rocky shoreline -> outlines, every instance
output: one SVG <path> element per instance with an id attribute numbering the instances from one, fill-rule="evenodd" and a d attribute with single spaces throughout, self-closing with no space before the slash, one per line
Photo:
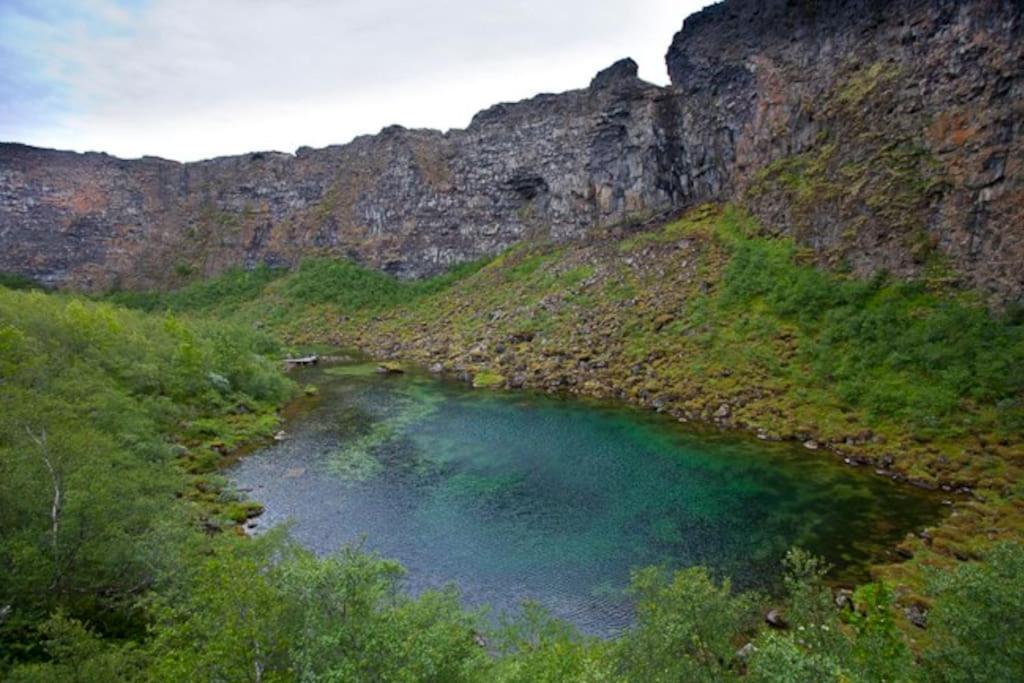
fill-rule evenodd
<path id="1" fill-rule="evenodd" d="M 364 315 L 347 315 L 326 307 L 316 309 L 284 333 L 294 341 L 360 349 L 379 361 L 400 361 L 480 387 L 534 391 L 624 402 L 699 427 L 733 430 L 761 440 L 796 442 L 811 452 L 826 451 L 852 467 L 869 468 L 875 475 L 936 492 L 948 504 L 950 512 L 938 526 L 909 537 L 893 551 L 892 563 L 874 569 L 899 583 L 917 584 L 922 565 L 979 558 L 990 541 L 1014 537 L 1024 511 L 1008 491 L 1020 444 L 980 434 L 932 438 L 898 422 L 873 420 L 820 388 L 789 383 L 788 373 L 764 369 L 763 362 L 800 363 L 801 331 L 783 325 L 754 337 L 762 347 L 752 364 L 744 355 L 752 342 L 728 339 L 722 348 L 700 346 L 700 338 L 714 325 L 701 307 L 723 287 L 723 274 L 736 248 L 714 226 L 725 219 L 719 208 L 708 207 L 654 232 L 614 232 L 572 250 L 553 245 L 522 248 L 505 256 L 459 286 L 428 302 Z"/>
<path id="2" fill-rule="evenodd" d="M 606 391 L 604 386 L 596 386 L 582 374 L 578 376 L 557 375 L 539 378 L 518 373 L 507 379 L 484 365 L 448 364 L 429 353 L 421 354 L 409 349 L 396 349 L 383 344 L 372 356 L 383 363 L 410 362 L 433 375 L 457 380 L 477 388 L 538 391 L 551 395 L 560 395 L 619 401 L 660 414 L 665 414 L 684 424 L 693 424 L 700 427 L 740 432 L 763 441 L 800 443 L 808 451 L 827 451 L 849 466 L 871 468 L 874 474 L 930 491 L 939 491 L 971 497 L 974 492 L 970 486 L 952 481 L 932 481 L 909 475 L 904 471 L 893 469 L 896 460 L 890 455 L 877 455 L 857 447 L 872 443 L 874 435 L 867 429 L 855 438 L 849 437 L 842 441 L 818 440 L 814 432 L 769 433 L 765 429 L 746 422 L 731 420 L 732 405 L 724 402 L 711 414 L 684 410 L 647 397 L 635 397 L 623 389 Z M 480 377 L 486 377 L 489 381 L 481 382 Z"/>

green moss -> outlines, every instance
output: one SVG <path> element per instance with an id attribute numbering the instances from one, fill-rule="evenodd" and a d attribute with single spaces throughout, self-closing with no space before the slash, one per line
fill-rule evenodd
<path id="1" fill-rule="evenodd" d="M 844 106 L 850 107 L 858 105 L 870 96 L 876 89 L 893 80 L 900 74 L 901 70 L 899 66 L 891 62 L 879 61 L 855 72 L 836 88 L 833 96 L 836 101 Z"/>
<path id="2" fill-rule="evenodd" d="M 242 524 L 251 518 L 262 514 L 264 509 L 262 504 L 254 501 L 238 501 L 229 503 L 224 510 L 224 516 L 228 519 L 237 524 Z"/>
<path id="3" fill-rule="evenodd" d="M 237 213 L 223 210 L 218 210 L 210 205 L 200 216 L 200 220 L 207 225 L 212 227 L 220 231 L 236 231 L 240 230 L 244 223 L 244 214 Z"/>
<path id="4" fill-rule="evenodd" d="M 473 387 L 478 388 L 495 388 L 504 386 L 505 380 L 505 376 L 492 371 L 482 371 L 474 375 L 472 382 Z"/>
<path id="5" fill-rule="evenodd" d="M 821 142 L 809 151 L 776 160 L 756 173 L 747 190 L 747 199 L 755 201 L 774 196 L 784 198 L 795 224 L 794 234 L 799 239 L 811 230 L 817 217 L 825 211 L 833 219 L 847 222 L 842 235 L 847 248 L 856 241 L 859 226 L 870 221 L 902 236 L 905 245 L 922 263 L 928 252 L 920 247 L 929 244 L 926 230 L 927 210 L 933 196 L 943 191 L 946 185 L 939 163 L 924 146 L 907 141 L 892 142 L 877 130 L 862 134 L 855 149 L 840 149 L 835 142 Z"/>
<path id="6" fill-rule="evenodd" d="M 523 280 L 528 278 L 535 273 L 546 263 L 553 259 L 554 254 L 540 252 L 521 256 L 516 263 L 505 269 L 504 274 L 506 280 L 514 282 Z"/>
<path id="7" fill-rule="evenodd" d="M 195 268 L 190 264 L 184 262 L 180 262 L 175 265 L 175 274 L 182 278 L 187 277 L 191 275 L 195 272 Z"/>
<path id="8" fill-rule="evenodd" d="M 369 377 L 377 374 L 378 368 L 378 364 L 374 363 L 362 363 L 355 365 L 345 365 L 326 368 L 323 372 L 329 375 L 353 377 Z"/>
<path id="9" fill-rule="evenodd" d="M 322 224 L 328 220 L 337 210 L 341 203 L 341 192 L 336 184 L 326 191 L 324 195 L 313 211 L 314 220 L 317 225 Z"/>
<path id="10" fill-rule="evenodd" d="M 613 301 L 621 301 L 633 298 L 637 295 L 637 289 L 635 285 L 626 278 L 615 280 L 607 280 L 604 285 L 602 295 L 606 300 Z"/>
<path id="11" fill-rule="evenodd" d="M 618 250 L 623 253 L 627 253 L 635 251 L 646 246 L 664 244 L 691 236 L 699 232 L 710 217 L 718 214 L 717 208 L 711 205 L 705 205 L 689 212 L 684 217 L 649 231 L 639 233 L 618 242 Z"/>
<path id="12" fill-rule="evenodd" d="M 571 268 L 560 275 L 558 279 L 559 285 L 566 288 L 571 288 L 581 283 L 591 277 L 594 273 L 594 267 L 587 265 L 582 265 Z"/>

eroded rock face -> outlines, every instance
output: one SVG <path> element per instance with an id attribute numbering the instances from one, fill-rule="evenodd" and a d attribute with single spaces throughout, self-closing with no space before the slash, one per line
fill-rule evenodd
<path id="1" fill-rule="evenodd" d="M 996 301 L 1019 299 L 1024 291 L 1024 153 L 1024 63 L 1021 2 L 1014 0 L 817 0 L 727 0 L 688 18 L 666 55 L 673 86 L 662 88 L 640 81 L 633 60 L 622 60 L 597 75 L 587 89 L 499 105 L 478 114 L 467 129 L 444 132 L 393 127 L 343 145 L 288 154 L 268 152 L 184 164 L 151 158 L 130 161 L 0 144 L 0 270 L 23 273 L 49 283 L 84 288 L 170 286 L 232 266 L 287 265 L 313 253 L 345 256 L 404 277 L 426 276 L 529 237 L 580 238 L 596 227 L 644 218 L 710 200 L 738 200 L 759 214 L 768 230 L 793 236 L 814 250 L 823 265 L 842 266 L 864 275 L 884 269 L 905 276 L 938 276 L 989 292 Z"/>
<path id="2" fill-rule="evenodd" d="M 593 88 L 495 106 L 478 114 L 467 129 L 447 133 L 391 127 L 344 145 L 316 150 L 302 147 L 295 155 L 269 152 L 184 164 L 149 158 L 127 161 L 100 154 L 75 154 L 11 145 L 0 145 L 0 270 L 22 272 L 46 282 L 92 288 L 113 286 L 163 286 L 196 273 L 211 275 L 233 265 L 292 264 L 302 256 L 319 253 L 345 256 L 408 278 L 440 272 L 452 264 L 495 252 L 527 236 L 576 237 L 588 228 L 679 205 L 679 184 L 672 175 L 674 110 L 672 93 L 639 80 L 633 68 L 613 67 Z"/>
<path id="3" fill-rule="evenodd" d="M 816 251 L 822 264 L 848 267 L 862 276 L 885 270 L 905 276 L 941 277 L 990 292 L 997 301 L 1020 299 L 1024 288 L 1024 85 L 1024 4 L 1017 0 L 754 0 L 720 3 L 689 18 L 666 55 L 672 81 L 685 97 L 700 99 L 715 93 L 748 103 L 736 141 L 732 180 L 739 196 L 772 231 L 791 234 Z"/>

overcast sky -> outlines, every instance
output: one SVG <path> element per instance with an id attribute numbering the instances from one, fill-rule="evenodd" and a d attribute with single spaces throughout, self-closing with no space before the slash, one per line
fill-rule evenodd
<path id="1" fill-rule="evenodd" d="M 445 129 L 465 126 L 475 112 L 494 103 L 586 86 L 594 72 L 627 55 L 639 62 L 641 78 L 657 83 L 668 82 L 663 56 L 686 15 L 710 3 L 706 0 L 433 0 L 0 0 L 0 139 L 62 149 L 105 151 L 125 158 L 151 154 L 184 161 L 272 148 L 291 152 L 301 145 L 320 146 L 343 142 L 391 124 Z"/>

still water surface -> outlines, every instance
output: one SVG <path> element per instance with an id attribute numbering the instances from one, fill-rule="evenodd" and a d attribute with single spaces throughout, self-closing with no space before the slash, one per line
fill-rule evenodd
<path id="1" fill-rule="evenodd" d="M 626 407 L 523 393 L 489 392 L 418 375 L 377 376 L 367 364 L 301 371 L 296 379 L 318 385 L 320 396 L 287 425 L 289 439 L 243 459 L 231 472 L 232 480 L 267 507 L 258 524 L 264 528 L 291 520 L 293 537 L 321 555 L 357 542 L 405 564 L 412 592 L 456 582 L 467 605 L 489 604 L 497 614 L 532 599 L 591 634 L 610 635 L 629 625 L 632 609 L 622 593 L 632 567 L 664 563 L 672 566 L 707 565 L 739 587 L 771 590 L 778 585 L 780 560 L 787 548 L 797 544 L 826 557 L 843 577 L 858 578 L 867 559 L 878 556 L 910 530 L 927 525 L 939 517 L 939 504 L 933 496 L 841 464 L 834 456 L 707 431 L 686 430 L 670 419 Z"/>

